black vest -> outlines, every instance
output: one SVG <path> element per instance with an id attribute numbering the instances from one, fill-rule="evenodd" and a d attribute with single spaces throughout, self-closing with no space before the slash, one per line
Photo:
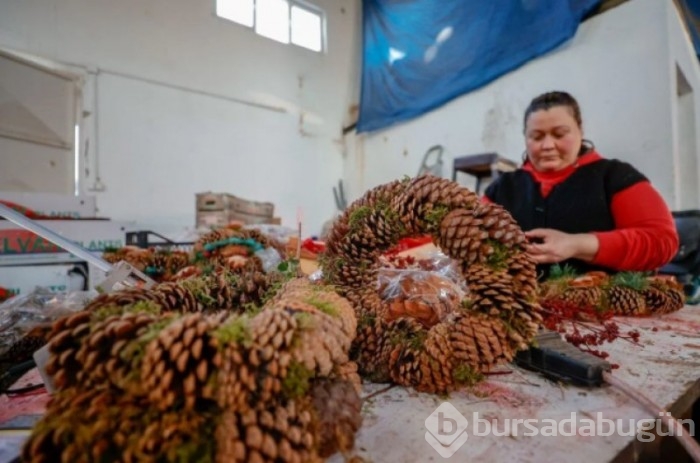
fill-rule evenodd
<path id="1" fill-rule="evenodd" d="M 536 182 L 530 173 L 523 170 L 502 174 L 485 190 L 485 195 L 494 202 L 503 206 L 513 217 L 524 231 L 536 228 L 550 228 L 569 233 L 583 233 L 609 231 L 615 228 L 610 206 L 612 197 L 617 193 L 647 178 L 628 163 L 615 160 L 602 159 L 578 168 L 563 182 L 555 186 L 546 198 L 541 197 L 540 184 Z M 579 260 L 571 259 L 559 265 L 569 264 L 580 272 L 602 269 Z M 550 265 L 538 266 L 538 273 L 545 277 L 549 272 Z"/>

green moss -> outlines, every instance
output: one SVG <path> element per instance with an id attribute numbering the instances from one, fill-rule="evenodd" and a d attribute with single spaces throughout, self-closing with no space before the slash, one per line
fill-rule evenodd
<path id="1" fill-rule="evenodd" d="M 285 396 L 292 399 L 302 397 L 307 394 L 310 386 L 310 381 L 314 376 L 314 372 L 306 368 L 299 362 L 294 361 L 291 362 L 287 371 L 287 374 L 282 383 L 282 391 Z"/>
<path id="2" fill-rule="evenodd" d="M 307 312 L 298 311 L 293 316 L 297 322 L 299 329 L 305 330 L 314 329 L 315 323 L 313 316 Z"/>
<path id="3" fill-rule="evenodd" d="M 394 232 L 393 237 L 396 240 L 407 233 L 406 225 L 400 220 L 400 217 L 396 211 L 392 209 L 390 203 L 387 201 L 378 201 L 376 207 L 376 208 L 382 215 L 392 231 Z"/>
<path id="4" fill-rule="evenodd" d="M 434 231 L 438 230 L 442 221 L 446 215 L 450 212 L 450 208 L 444 205 L 437 204 L 424 215 L 424 221 L 426 222 L 428 231 Z"/>
<path id="5" fill-rule="evenodd" d="M 338 317 L 338 312 L 331 302 L 321 300 L 313 296 L 311 296 L 303 301 L 317 308 L 320 311 L 330 316 L 334 317 Z"/>
<path id="6" fill-rule="evenodd" d="M 145 348 L 150 342 L 157 338 L 161 331 L 169 325 L 174 320 L 175 316 L 166 316 L 162 319 L 154 322 L 147 326 L 145 331 L 136 339 L 128 343 L 125 347 L 119 354 L 120 358 L 126 363 L 130 365 L 131 369 L 127 381 L 135 381 L 139 379 L 140 375 L 142 361 L 145 354 Z"/>
<path id="7" fill-rule="evenodd" d="M 249 345 L 252 340 L 248 328 L 249 318 L 246 314 L 245 315 L 237 316 L 223 324 L 214 331 L 213 335 L 222 345 L 231 344 L 238 344 Z"/>
<path id="8" fill-rule="evenodd" d="M 182 281 L 181 284 L 185 289 L 192 293 L 195 297 L 204 307 L 209 308 L 215 307 L 217 304 L 217 300 L 210 296 L 210 289 L 208 279 L 205 277 L 200 277 L 196 278 L 192 278 Z"/>
<path id="9" fill-rule="evenodd" d="M 488 256 L 486 260 L 486 265 L 490 267 L 495 270 L 503 270 L 507 268 L 507 261 L 510 255 L 510 250 L 503 244 L 498 241 L 491 239 L 485 240 L 493 249 L 493 253 Z"/>
<path id="10" fill-rule="evenodd" d="M 376 315 L 366 312 L 362 312 L 358 318 L 357 327 L 358 331 L 368 326 L 373 326 L 376 322 Z"/>
<path id="11" fill-rule="evenodd" d="M 323 273 L 323 278 L 325 283 L 330 284 L 335 283 L 338 272 L 346 265 L 346 261 L 339 257 L 334 257 L 322 256 L 319 262 Z"/>
<path id="12" fill-rule="evenodd" d="M 372 213 L 372 209 L 368 206 L 359 206 L 350 213 L 348 217 L 348 224 L 351 232 L 357 232 L 364 223 L 365 219 Z"/>
<path id="13" fill-rule="evenodd" d="M 252 318 L 253 317 L 258 314 L 263 310 L 262 306 L 252 302 L 248 303 L 247 303 L 242 306 L 243 312 L 245 314 L 246 314 Z"/>
<path id="14" fill-rule="evenodd" d="M 473 300 L 466 298 L 468 299 L 463 299 L 460 303 L 460 308 L 466 311 L 471 311 L 474 305 L 474 304 Z"/>
<path id="15" fill-rule="evenodd" d="M 207 435 L 203 435 L 201 439 L 187 439 L 176 448 L 171 450 L 170 461 L 181 463 L 197 462 L 204 463 L 213 463 L 214 450 L 214 446 L 207 437 L 214 434 L 209 434 Z"/>
<path id="16" fill-rule="evenodd" d="M 481 373 L 475 370 L 470 366 L 465 364 L 461 364 L 454 368 L 452 374 L 453 378 L 458 384 L 471 386 L 476 384 L 484 379 L 484 375 Z"/>
<path id="17" fill-rule="evenodd" d="M 317 294 L 332 294 L 339 295 L 337 287 L 333 285 L 319 284 L 312 284 L 311 289 L 312 293 Z"/>
<path id="18" fill-rule="evenodd" d="M 102 321 L 112 316 L 124 314 L 126 307 L 117 305 L 109 305 L 100 307 L 93 312 L 91 316 L 91 322 Z"/>
<path id="19" fill-rule="evenodd" d="M 290 279 L 297 276 L 300 264 L 299 260 L 295 259 L 287 259 L 278 264 L 277 271 L 281 273 L 286 277 Z"/>
<path id="20" fill-rule="evenodd" d="M 647 274 L 640 272 L 620 272 L 612 277 L 611 284 L 615 286 L 620 286 L 632 289 L 638 291 L 645 290 L 648 286 Z"/>
<path id="21" fill-rule="evenodd" d="M 423 346 L 424 342 L 427 337 L 427 330 L 411 331 L 404 329 L 393 329 L 389 335 L 389 340 L 393 347 L 400 345 L 406 346 L 414 350 L 420 350 Z"/>

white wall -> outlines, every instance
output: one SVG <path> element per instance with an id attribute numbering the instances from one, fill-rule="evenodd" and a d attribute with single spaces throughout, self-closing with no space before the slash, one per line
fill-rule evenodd
<path id="1" fill-rule="evenodd" d="M 683 24 L 679 11 L 670 4 L 667 10 L 669 48 L 667 63 L 670 83 L 669 96 L 672 106 L 671 114 L 674 169 L 676 179 L 674 209 L 693 209 L 700 208 L 700 192 L 698 183 L 700 176 L 698 157 L 698 138 L 700 134 L 700 123 L 698 109 L 700 109 L 700 65 L 691 40 Z M 686 81 L 679 87 L 679 80 L 677 74 L 681 72 Z"/>
<path id="2" fill-rule="evenodd" d="M 64 63 L 73 63 L 87 68 L 86 109 L 94 114 L 86 118 L 88 143 L 84 190 L 95 186 L 96 166 L 106 190 L 96 193 L 100 214 L 117 219 L 137 219 L 141 225 L 163 232 L 194 225 L 194 193 L 208 190 L 225 191 L 250 199 L 274 202 L 285 225 L 295 226 L 297 206 L 303 207 L 305 233 L 318 233 L 322 224 L 335 210 L 331 187 L 343 176 L 341 128 L 353 90 L 349 77 L 356 72 L 354 42 L 360 9 L 355 0 L 313 0 L 327 13 L 328 52 L 320 54 L 257 36 L 251 30 L 214 16 L 214 1 L 169 0 L 32 0 L 0 0 L 0 47 L 16 49 Z"/>
<path id="3" fill-rule="evenodd" d="M 680 24 L 671 1 L 633 0 L 583 23 L 574 38 L 559 48 L 486 86 L 419 118 L 376 133 L 362 134 L 347 144 L 355 150 L 346 160 L 345 173 L 353 194 L 358 196 L 366 189 L 404 175 L 415 175 L 426 150 L 433 144 L 442 144 L 447 149 L 443 176 L 451 177 L 453 157 L 492 151 L 518 161 L 523 154 L 522 117 L 526 106 L 534 96 L 549 90 L 565 90 L 577 97 L 582 108 L 585 136 L 593 141 L 604 156 L 629 161 L 649 177 L 672 207 L 676 207 L 677 193 L 673 158 L 677 155 L 672 134 L 675 126 L 671 116 L 676 97 L 672 97 L 670 51 L 690 70 L 686 74 L 693 85 L 700 89 L 696 60 L 687 43 L 679 38 Z M 461 173 L 458 180 L 468 187 L 474 187 L 474 180 Z"/>

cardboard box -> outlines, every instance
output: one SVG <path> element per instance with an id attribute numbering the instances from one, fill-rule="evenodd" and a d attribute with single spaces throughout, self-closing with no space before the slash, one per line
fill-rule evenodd
<path id="1" fill-rule="evenodd" d="M 97 216 L 96 198 L 92 196 L 71 196 L 58 194 L 46 193 L 10 192 L 0 192 L 0 199 L 11 202 L 32 210 L 40 214 L 52 217 L 81 218 L 93 218 Z"/>

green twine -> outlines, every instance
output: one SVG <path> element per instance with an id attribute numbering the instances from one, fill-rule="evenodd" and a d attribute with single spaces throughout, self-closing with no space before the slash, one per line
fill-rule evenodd
<path id="1" fill-rule="evenodd" d="M 204 250 L 210 252 L 220 247 L 226 246 L 231 244 L 242 245 L 249 247 L 254 253 L 265 248 L 258 242 L 250 238 L 245 238 L 231 237 L 226 239 L 210 243 L 204 244 Z"/>

